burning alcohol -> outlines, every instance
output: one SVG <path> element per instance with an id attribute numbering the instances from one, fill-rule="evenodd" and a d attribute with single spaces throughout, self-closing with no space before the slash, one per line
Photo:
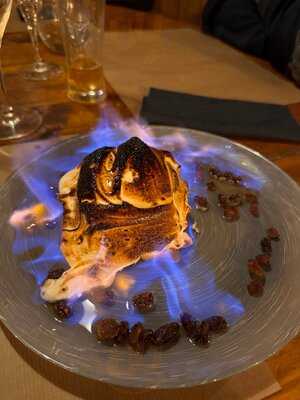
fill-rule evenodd
<path id="1" fill-rule="evenodd" d="M 164 315 L 166 319 L 175 319 L 184 311 L 189 311 L 198 318 L 221 314 L 226 316 L 231 324 L 243 315 L 243 307 L 237 298 L 218 287 L 215 283 L 215 275 L 212 267 L 195 253 L 195 247 L 199 247 L 199 238 L 194 238 L 196 245 L 183 251 L 181 258 L 175 258 L 170 254 L 141 262 L 118 275 L 113 288 L 116 295 L 115 303 L 110 310 L 119 320 L 125 319 L 132 324 L 142 320 L 135 310 L 127 306 L 129 298 L 138 293 L 154 287 L 160 301 L 160 315 Z M 38 202 L 44 204 L 48 210 L 47 220 L 59 221 L 63 211 L 51 187 L 56 185 L 62 174 L 79 164 L 83 157 L 100 147 L 107 146 L 117 146 L 133 135 L 142 138 L 149 146 L 170 150 L 182 166 L 181 173 L 184 179 L 189 182 L 190 196 L 191 200 L 200 193 L 206 195 L 205 182 L 200 183 L 195 177 L 195 164 L 200 160 L 208 164 L 214 163 L 225 170 L 221 149 L 207 145 L 199 146 L 198 141 L 177 130 L 171 135 L 157 137 L 151 134 L 150 128 L 135 122 L 126 124 L 114 119 L 112 126 L 106 122 L 90 135 L 89 140 L 81 138 L 76 146 L 68 146 L 68 154 L 63 149 L 65 145 L 61 145 L 60 150 L 49 153 L 46 157 L 42 157 L 35 161 L 34 168 L 21 170 L 20 173 L 28 189 L 29 194 L 24 204 L 20 203 L 20 208 L 30 207 Z M 46 228 L 33 230 L 28 238 L 26 233 L 18 229 L 14 249 L 15 254 L 23 255 L 24 251 L 38 246 L 41 250 L 34 258 L 23 262 L 23 267 L 34 275 L 39 286 L 43 284 L 51 268 L 57 264 L 66 264 L 59 248 L 60 224 L 58 223 L 52 231 Z M 87 300 L 82 290 L 82 296 L 77 295 L 70 301 L 82 303 L 80 318 L 72 317 L 71 321 L 90 327 L 94 319 L 107 315 L 105 305 L 93 304 L 91 299 Z M 232 172 L 238 175 L 247 175 L 232 162 Z M 248 173 L 245 180 L 256 185 L 262 184 Z M 199 305 L 196 293 L 205 293 L 205 298 Z M 194 236 L 191 230 L 190 235 Z"/>

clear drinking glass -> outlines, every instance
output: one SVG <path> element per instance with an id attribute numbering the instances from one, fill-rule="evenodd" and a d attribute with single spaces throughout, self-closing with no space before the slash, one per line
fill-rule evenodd
<path id="1" fill-rule="evenodd" d="M 55 77 L 62 72 L 61 67 L 55 64 L 51 63 L 47 63 L 42 59 L 39 48 L 38 33 L 38 15 L 41 8 L 43 4 L 43 0 L 16 0 L 27 27 L 34 48 L 35 54 L 35 61 L 25 73 L 25 78 L 31 80 L 47 80 L 50 78 Z"/>
<path id="2" fill-rule="evenodd" d="M 105 0 L 59 0 L 58 3 L 63 35 L 63 40 L 65 49 L 67 68 L 68 90 L 68 96 L 72 100 L 84 103 L 97 103 L 102 101 L 106 98 L 105 82 L 103 72 L 103 62 L 102 57 L 104 26 L 104 20 Z"/>
<path id="3" fill-rule="evenodd" d="M 2 96 L 2 100 L 0 106 L 0 143 L 5 141 L 6 142 L 17 140 L 29 135 L 35 132 L 42 122 L 41 114 L 35 110 L 22 107 L 12 107 L 8 102 L 6 89 L 3 77 L 2 67 L 0 61 L 0 88 Z M 0 49 L 1 51 L 2 40 L 7 23 L 11 12 L 12 0 L 0 0 Z"/>
<path id="4" fill-rule="evenodd" d="M 44 44 L 52 51 L 60 54 L 64 54 L 64 50 L 62 40 L 61 31 L 61 27 L 58 15 L 57 8 L 56 0 L 43 0 L 43 4 L 38 16 L 38 29 L 39 35 Z"/>

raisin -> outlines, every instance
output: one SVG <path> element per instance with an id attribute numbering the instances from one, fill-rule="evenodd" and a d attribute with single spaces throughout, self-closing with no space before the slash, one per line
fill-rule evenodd
<path id="1" fill-rule="evenodd" d="M 133 304 L 136 309 L 140 312 L 142 313 L 146 313 L 152 311 L 154 308 L 154 298 L 153 293 L 149 292 L 143 292 L 145 293 L 141 293 L 133 297 Z"/>
<path id="2" fill-rule="evenodd" d="M 271 240 L 268 238 L 266 237 L 261 240 L 261 248 L 263 253 L 266 254 L 271 255 L 272 253 L 272 247 Z"/>
<path id="3" fill-rule="evenodd" d="M 258 281 L 251 281 L 248 285 L 247 287 L 249 295 L 253 297 L 260 297 L 262 296 L 264 292 L 264 288 L 262 284 Z"/>
<path id="4" fill-rule="evenodd" d="M 195 196 L 194 201 L 196 209 L 198 209 L 203 212 L 204 212 L 208 211 L 209 207 L 209 205 L 206 197 L 200 196 Z"/>
<path id="5" fill-rule="evenodd" d="M 184 330 L 187 335 L 187 336 L 191 337 L 193 334 L 195 327 L 195 322 L 192 318 L 190 314 L 186 313 L 183 313 L 180 318 L 181 323 Z"/>
<path id="6" fill-rule="evenodd" d="M 137 323 L 131 328 L 128 339 L 129 343 L 133 350 L 139 353 L 145 353 L 150 345 L 152 341 L 152 331 L 150 330 L 146 330 L 143 325 L 142 323 Z"/>
<path id="7" fill-rule="evenodd" d="M 62 320 L 67 319 L 72 315 L 72 310 L 70 306 L 69 307 L 67 303 L 65 300 L 61 300 L 52 304 L 53 309 L 55 316 Z"/>
<path id="8" fill-rule="evenodd" d="M 116 343 L 120 330 L 120 323 L 114 319 L 101 319 L 103 320 L 99 320 L 94 324 L 93 329 L 97 338 L 97 340 L 103 343 L 111 346 Z"/>
<path id="9" fill-rule="evenodd" d="M 63 268 L 59 268 L 51 270 L 50 270 L 48 274 L 47 279 L 53 279 L 55 280 L 60 278 L 65 271 L 65 269 Z"/>
<path id="10" fill-rule="evenodd" d="M 212 181 L 208 181 L 207 184 L 207 189 L 212 192 L 216 191 L 216 186 L 214 182 Z"/>
<path id="11" fill-rule="evenodd" d="M 226 320 L 221 316 L 212 316 L 205 320 L 209 325 L 209 327 L 210 333 L 215 334 L 222 334 L 228 331 L 228 325 Z"/>
<path id="12" fill-rule="evenodd" d="M 234 222 L 238 220 L 240 216 L 239 217 L 239 212 L 238 208 L 232 207 L 227 207 L 223 209 L 225 210 L 224 211 L 223 218 L 228 222 Z"/>
<path id="13" fill-rule="evenodd" d="M 147 347 L 148 346 L 151 344 L 155 344 L 154 333 L 152 329 L 145 329 L 144 332 L 144 341 Z"/>
<path id="14" fill-rule="evenodd" d="M 271 261 L 270 263 L 271 258 L 270 255 L 266 254 L 263 254 L 256 256 L 256 260 L 259 265 L 263 270 L 267 272 L 271 271 Z"/>
<path id="15" fill-rule="evenodd" d="M 179 339 L 180 335 L 180 326 L 177 322 L 174 322 L 163 325 L 154 332 L 154 338 L 155 344 L 159 347 L 168 348 L 176 344 Z"/>
<path id="16" fill-rule="evenodd" d="M 143 339 L 144 330 L 144 326 L 140 323 L 136 323 L 131 329 L 129 333 L 129 343 L 132 348 L 136 351 L 142 353 L 146 352 L 145 351 Z"/>
<path id="17" fill-rule="evenodd" d="M 280 235 L 277 229 L 273 227 L 272 227 L 267 230 L 267 234 L 269 239 L 275 241 L 279 241 L 280 239 Z"/>
<path id="18" fill-rule="evenodd" d="M 195 327 L 193 333 L 193 334 L 190 338 L 194 344 L 201 346 L 208 346 L 209 344 L 209 339 L 210 327 L 208 322 L 206 321 L 196 321 L 195 323 Z"/>
<path id="19" fill-rule="evenodd" d="M 251 279 L 255 281 L 259 281 L 264 287 L 266 280 L 265 275 L 263 270 L 260 266 L 256 260 L 251 259 L 249 260 L 248 261 L 248 271 Z"/>
<path id="20" fill-rule="evenodd" d="M 121 321 L 119 325 L 119 330 L 116 338 L 115 339 L 115 343 L 121 345 L 125 344 L 127 342 L 129 335 L 129 329 L 128 322 L 124 321 Z"/>
<path id="21" fill-rule="evenodd" d="M 258 205 L 257 203 L 251 203 L 250 206 L 249 210 L 251 215 L 256 218 L 259 218 L 260 215 Z"/>

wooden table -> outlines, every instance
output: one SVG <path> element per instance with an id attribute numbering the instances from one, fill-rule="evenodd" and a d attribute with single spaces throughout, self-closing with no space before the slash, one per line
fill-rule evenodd
<path id="1" fill-rule="evenodd" d="M 27 34 L 20 33 L 16 34 L 10 34 L 6 36 L 3 48 L 3 63 L 5 68 L 7 84 L 11 101 L 15 104 L 22 104 L 26 102 L 28 105 L 37 106 L 45 111 L 45 123 L 40 135 L 51 135 L 54 131 L 56 135 L 70 135 L 80 132 L 88 132 L 98 121 L 107 105 L 114 107 L 124 117 L 131 117 L 131 112 L 118 96 L 117 89 L 112 88 L 108 81 L 108 98 L 105 104 L 101 106 L 85 106 L 70 102 L 66 96 L 65 83 L 65 77 L 63 76 L 57 80 L 46 82 L 26 82 L 25 86 L 20 73 L 26 64 L 31 61 L 33 52 Z M 298 337 L 281 351 L 267 361 L 276 378 L 283 387 L 282 392 L 273 396 L 271 400 L 284 400 L 291 399 L 295 400 L 300 398 L 300 337 Z M 107 30 L 158 29 L 176 28 L 190 26 L 188 23 L 172 20 L 157 14 L 149 14 L 113 7 L 108 7 L 107 18 Z M 273 141 L 240 139 L 239 142 L 260 152 L 274 162 L 297 181 L 300 183 L 300 143 L 294 143 L 282 141 Z M 48 59 L 63 64 L 62 57 L 50 53 L 43 47 L 43 53 Z M 300 122 L 300 104 L 292 104 L 289 109 Z M 269 70 L 271 74 L 275 73 L 267 63 L 257 60 L 265 68 Z M 11 336 L 10 341 L 15 342 Z"/>

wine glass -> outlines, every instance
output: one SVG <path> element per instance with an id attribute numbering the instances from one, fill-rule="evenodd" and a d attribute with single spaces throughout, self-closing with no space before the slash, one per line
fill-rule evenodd
<path id="1" fill-rule="evenodd" d="M 38 29 L 40 38 L 45 45 L 53 52 L 64 55 L 64 50 L 61 31 L 61 26 L 58 13 L 57 0 L 43 0 L 43 6 L 39 13 Z"/>
<path id="2" fill-rule="evenodd" d="M 2 99 L 0 107 L 0 142 L 8 142 L 20 139 L 33 133 L 41 126 L 42 120 L 41 114 L 36 110 L 20 107 L 14 107 L 8 104 L 7 93 L 3 77 L 2 65 L 0 57 L 0 89 L 2 93 Z M 2 47 L 2 41 L 5 29 L 11 12 L 12 0 L 0 0 L 0 51 Z"/>
<path id="3" fill-rule="evenodd" d="M 38 32 L 38 15 L 40 10 L 42 6 L 42 0 L 16 0 L 20 11 L 24 19 L 34 48 L 35 54 L 35 61 L 25 73 L 25 78 L 31 80 L 47 80 L 58 75 L 62 72 L 62 68 L 56 64 L 44 62 L 42 58 L 39 49 Z"/>

